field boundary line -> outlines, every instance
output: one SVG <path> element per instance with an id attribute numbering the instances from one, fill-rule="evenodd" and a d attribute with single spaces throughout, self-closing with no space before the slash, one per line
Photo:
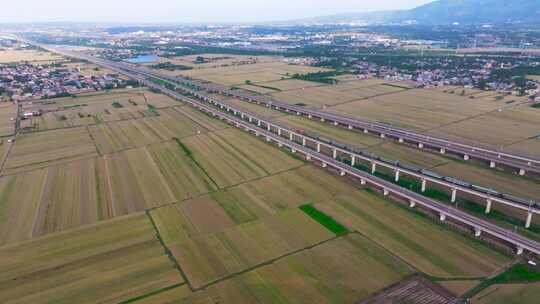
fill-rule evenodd
<path id="1" fill-rule="evenodd" d="M 261 169 L 265 174 L 266 176 L 271 173 L 263 167 L 257 162 L 240 149 L 239 149 L 225 137 L 220 135 L 219 133 L 214 133 L 214 135 L 220 139 L 224 143 L 212 139 L 212 142 L 221 148 L 235 158 L 242 164 L 249 168 L 251 170 L 252 166 L 248 163 L 252 163 L 254 167 Z M 235 157 L 234 152 L 238 153 L 240 157 Z M 240 132 L 243 136 L 246 133 Z M 229 153 L 232 149 L 233 153 Z M 235 129 L 230 129 L 233 130 Z"/>
<path id="2" fill-rule="evenodd" d="M 220 186 L 217 183 L 209 174 L 203 166 L 194 158 L 192 153 L 179 138 L 173 138 L 181 152 L 193 162 L 208 178 L 214 185 L 216 189 L 220 190 Z M 212 191 L 208 192 L 209 193 Z"/>
<path id="3" fill-rule="evenodd" d="M 156 237 L 163 248 L 166 254 L 179 272 L 184 281 L 183 283 L 186 284 L 193 292 L 193 288 L 186 274 L 182 268 L 180 264 L 176 259 L 172 253 L 170 249 L 165 243 L 149 210 L 146 210 L 145 213 L 147 216 L 155 232 Z"/>
<path id="4" fill-rule="evenodd" d="M 186 283 L 178 283 L 169 286 L 146 293 L 120 302 L 117 304 L 127 304 L 135 302 L 151 297 L 155 295 L 175 289 L 186 285 Z"/>
<path id="5" fill-rule="evenodd" d="M 192 290 L 194 292 L 196 292 L 204 290 L 223 281 L 225 281 L 248 272 L 250 272 L 259 268 L 270 265 L 282 259 L 286 258 L 290 256 L 295 255 L 304 251 L 310 250 L 329 242 L 334 241 L 343 237 L 347 236 L 348 234 L 343 235 L 335 236 L 319 242 L 296 250 L 291 251 L 257 264 L 237 272 L 232 273 L 218 278 Z"/>

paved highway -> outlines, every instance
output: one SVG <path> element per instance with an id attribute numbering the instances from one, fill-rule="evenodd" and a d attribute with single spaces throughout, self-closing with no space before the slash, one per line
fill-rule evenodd
<path id="1" fill-rule="evenodd" d="M 318 161 L 325 167 L 329 166 L 336 169 L 343 175 L 347 174 L 359 179 L 362 184 L 367 183 L 382 189 L 386 196 L 392 194 L 408 201 L 413 205 L 420 205 L 439 214 L 442 221 L 449 218 L 473 228 L 477 233 L 485 233 L 516 246 L 518 253 L 522 253 L 524 249 L 540 256 L 540 243 L 534 241 L 483 220 L 477 218 L 466 213 L 413 192 L 392 183 L 376 177 L 365 172 L 351 167 L 332 158 L 312 150 L 269 131 L 263 130 L 233 115 L 223 112 L 195 99 L 189 98 L 177 92 L 147 80 L 148 73 L 135 67 L 129 66 L 81 54 L 59 50 L 45 46 L 40 46 L 48 50 L 68 56 L 89 61 L 124 74 L 150 87 L 161 91 L 168 96 L 187 103 L 218 118 L 225 120 L 234 125 L 260 136 L 264 136 L 268 141 L 272 141 L 289 148 L 294 152 L 300 152 L 309 159 Z"/>

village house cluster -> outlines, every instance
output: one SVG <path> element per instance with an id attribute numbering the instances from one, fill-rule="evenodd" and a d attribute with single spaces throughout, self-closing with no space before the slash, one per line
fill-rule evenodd
<path id="1" fill-rule="evenodd" d="M 19 101 L 41 99 L 70 96 L 76 94 L 85 93 L 110 89 L 128 87 L 138 85 L 132 81 L 127 81 L 120 78 L 116 74 L 93 75 L 82 75 L 79 67 L 68 67 L 61 64 L 39 65 L 23 63 L 17 64 L 0 64 L 0 94 L 9 97 L 15 102 Z"/>

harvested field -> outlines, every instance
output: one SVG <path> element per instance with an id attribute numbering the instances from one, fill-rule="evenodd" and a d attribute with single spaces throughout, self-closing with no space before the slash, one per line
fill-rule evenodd
<path id="1" fill-rule="evenodd" d="M 34 220 L 32 234 L 33 237 L 39 236 L 97 222 L 98 221 L 111 218 L 112 214 L 109 211 L 110 206 L 107 197 L 110 194 L 102 190 L 98 174 L 98 163 L 94 157 L 89 159 L 82 160 L 56 166 L 52 166 L 45 169 L 46 175 L 43 181 L 39 199 L 39 204 L 36 209 L 37 213 L 32 219 Z M 19 185 L 18 190 L 22 189 Z"/>
<path id="2" fill-rule="evenodd" d="M 271 217 L 229 228 L 226 226 L 233 224 L 220 207 L 215 204 L 208 206 L 209 218 L 201 208 L 192 204 L 185 207 L 179 206 L 162 207 L 151 212 L 152 216 L 165 243 L 169 247 L 187 276 L 192 287 L 198 288 L 227 276 L 234 274 L 279 257 L 332 238 L 333 234 L 298 210 L 292 210 L 283 212 Z M 208 231 L 207 224 L 220 230 L 215 233 Z M 190 218 L 189 213 L 195 216 L 196 223 Z M 190 207 L 200 209 L 189 212 Z"/>
<path id="3" fill-rule="evenodd" d="M 174 138 L 181 138 L 197 134 L 197 132 L 206 133 L 207 130 L 186 116 L 171 108 L 167 109 L 158 110 L 160 116 L 140 119 L 108 123 L 89 127 L 89 130 L 101 154 L 105 154 L 120 151 L 126 149 L 140 147 Z"/>
<path id="4" fill-rule="evenodd" d="M 341 195 L 327 202 L 316 204 L 316 208 L 326 213 L 351 230 L 359 231 L 421 271 L 433 276 L 449 278 L 456 277 L 469 277 L 474 278 L 490 275 L 510 261 L 509 258 L 489 248 L 481 243 L 456 233 L 420 215 L 415 215 L 391 202 L 385 202 L 373 194 L 361 190 L 347 195 Z"/>
<path id="5" fill-rule="evenodd" d="M 274 89 L 266 86 L 248 85 L 242 85 L 237 87 L 252 92 L 260 94 L 265 94 L 272 93 L 280 90 L 276 89 Z"/>
<path id="6" fill-rule="evenodd" d="M 227 124 L 205 114 L 195 109 L 185 106 L 187 107 L 174 107 L 174 110 L 182 114 L 198 125 L 205 129 L 209 131 L 215 131 L 224 129 L 230 127 Z M 171 116 L 175 117 L 174 116 L 171 112 Z"/>
<path id="7" fill-rule="evenodd" d="M 320 83 L 308 81 L 293 79 L 285 79 L 287 80 L 282 80 L 270 82 L 263 83 L 259 84 L 268 87 L 274 88 L 277 90 L 283 91 L 303 89 L 313 87 L 325 85 Z"/>
<path id="8" fill-rule="evenodd" d="M 196 163 L 181 151 L 181 147 L 174 141 L 161 144 L 152 145 L 147 148 L 158 167 L 175 199 L 179 201 L 194 197 L 212 191 L 217 190 L 217 186 Z"/>
<path id="9" fill-rule="evenodd" d="M 10 243 L 14 243 L 26 240 L 32 237 L 35 219 L 38 213 L 39 206 L 47 174 L 47 170 L 38 170 L 16 175 L 5 176 L 0 178 L 0 246 Z"/>
<path id="10" fill-rule="evenodd" d="M 540 295 L 540 283 L 536 283 L 532 284 L 518 284 L 496 285 L 491 286 L 478 294 L 472 299 L 472 303 L 477 304 L 513 304 L 536 303 Z"/>
<path id="11" fill-rule="evenodd" d="M 165 254 L 146 215 L 139 214 L 37 239 L 19 244 L 0 248 L 0 303 L 117 303 L 150 291 L 182 283 L 182 278 L 170 259 Z"/>
<path id="12" fill-rule="evenodd" d="M 323 108 L 330 107 L 376 96 L 391 94 L 404 91 L 404 89 L 391 86 L 383 85 L 364 86 L 352 81 L 334 85 L 328 85 L 305 88 L 295 90 L 291 90 L 270 94 L 277 99 L 292 104 L 304 104 L 310 107 L 317 108 Z"/>
<path id="13" fill-rule="evenodd" d="M 415 130 L 422 130 L 431 129 L 453 123 L 479 115 L 485 114 L 505 106 L 505 102 L 500 102 L 486 101 L 478 99 L 472 99 L 428 90 L 418 89 L 413 89 L 387 95 L 354 102 L 330 108 L 329 112 L 356 117 L 367 120 L 385 123 L 400 127 L 403 127 Z"/>
<path id="14" fill-rule="evenodd" d="M 213 303 L 217 301 L 223 303 L 352 303 L 402 279 L 411 273 L 410 269 L 405 265 L 392 257 L 371 242 L 358 235 L 349 235 L 283 258 L 271 264 L 250 271 L 197 292 L 191 294 L 185 289 L 177 289 L 146 299 L 141 303 L 175 303 L 179 301 L 183 303 Z M 377 278 L 373 279 L 373 273 L 377 273 Z"/>
<path id="15" fill-rule="evenodd" d="M 219 186 L 223 187 L 237 184 L 293 168 L 299 166 L 301 162 L 289 156 L 278 149 L 266 144 L 254 137 L 241 131 L 234 129 L 230 129 L 187 138 L 183 141 L 193 153 L 194 158 L 206 171 Z"/>
<path id="16" fill-rule="evenodd" d="M 3 174 L 9 174 L 38 168 L 42 168 L 53 164 L 69 162 L 78 159 L 93 157 L 97 155 L 96 148 L 86 128 L 71 128 L 35 133 L 25 134 L 18 136 L 13 148 L 8 158 L 4 169 Z"/>
<path id="17" fill-rule="evenodd" d="M 156 143 L 173 137 L 169 130 L 160 123 L 159 118 L 143 118 L 145 119 L 131 120 L 102 124 L 89 127 L 89 131 L 99 151 L 102 155 L 120 151 L 127 149 L 145 146 L 152 143 Z"/>
<path id="18" fill-rule="evenodd" d="M 126 151 L 97 158 L 89 158 L 0 178 L 0 227 L 19 227 L 21 229 L 1 229 L 0 234 L 0 244 L 17 242 L 35 237 L 86 225 L 201 195 L 218 189 L 210 179 L 190 158 L 183 154 L 176 142 L 165 142 L 144 148 Z"/>
<path id="19" fill-rule="evenodd" d="M 153 160 L 150 151 L 145 148 L 141 148 L 104 156 L 104 168 L 107 175 L 108 173 L 108 182 L 111 188 L 112 198 L 113 214 L 118 215 L 131 213 L 157 207 L 161 205 L 171 203 L 176 201 L 172 190 L 167 186 L 167 182 L 165 178 L 161 173 L 158 166 Z"/>
<path id="20" fill-rule="evenodd" d="M 354 192 L 355 188 L 337 177 L 326 173 L 319 169 L 309 166 L 305 166 L 297 169 L 285 172 L 222 190 L 211 194 L 212 198 L 218 202 L 218 203 L 237 224 L 245 223 L 289 209 L 298 207 L 307 203 L 315 203 L 331 199 L 335 196 L 344 193 Z"/>
<path id="21" fill-rule="evenodd" d="M 13 135 L 15 132 L 15 119 L 17 116 L 17 106 L 11 103 L 0 103 L 0 137 Z"/>
<path id="22" fill-rule="evenodd" d="M 321 71 L 328 71 L 328 69 L 322 68 L 316 68 L 307 66 L 293 65 L 281 62 L 269 62 L 267 63 L 261 63 L 245 65 L 222 67 L 203 69 L 197 69 L 179 72 L 181 75 L 209 81 L 225 85 L 244 85 L 248 80 L 254 83 L 259 83 L 279 80 L 283 78 L 287 78 L 291 75 L 297 73 L 301 74 L 310 73 Z"/>
<path id="23" fill-rule="evenodd" d="M 506 146 L 532 138 L 540 135 L 540 111 L 534 109 L 526 105 L 512 107 L 499 112 L 498 111 L 452 124 L 432 131 L 429 133 L 455 138 L 461 138 L 472 143 L 481 143 L 490 145 L 499 148 L 502 146 Z M 540 151 L 530 151 L 530 154 L 540 155 Z M 497 133 L 492 131 L 497 129 Z"/>
<path id="24" fill-rule="evenodd" d="M 26 61 L 31 62 L 46 61 L 44 62 L 51 61 L 60 61 L 65 59 L 60 56 L 47 52 L 32 50 L 0 50 L 0 63 L 16 63 Z"/>

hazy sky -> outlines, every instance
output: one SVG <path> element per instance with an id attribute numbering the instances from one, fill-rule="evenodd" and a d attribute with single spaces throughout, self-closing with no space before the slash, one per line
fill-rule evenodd
<path id="1" fill-rule="evenodd" d="M 284 0 L 138 0 L 2 0 L 0 15 L 0 22 L 33 22 L 50 21 L 113 22 L 239 22 L 248 22 L 282 20 L 349 12 L 398 9 L 411 8 L 433 0 Z"/>

